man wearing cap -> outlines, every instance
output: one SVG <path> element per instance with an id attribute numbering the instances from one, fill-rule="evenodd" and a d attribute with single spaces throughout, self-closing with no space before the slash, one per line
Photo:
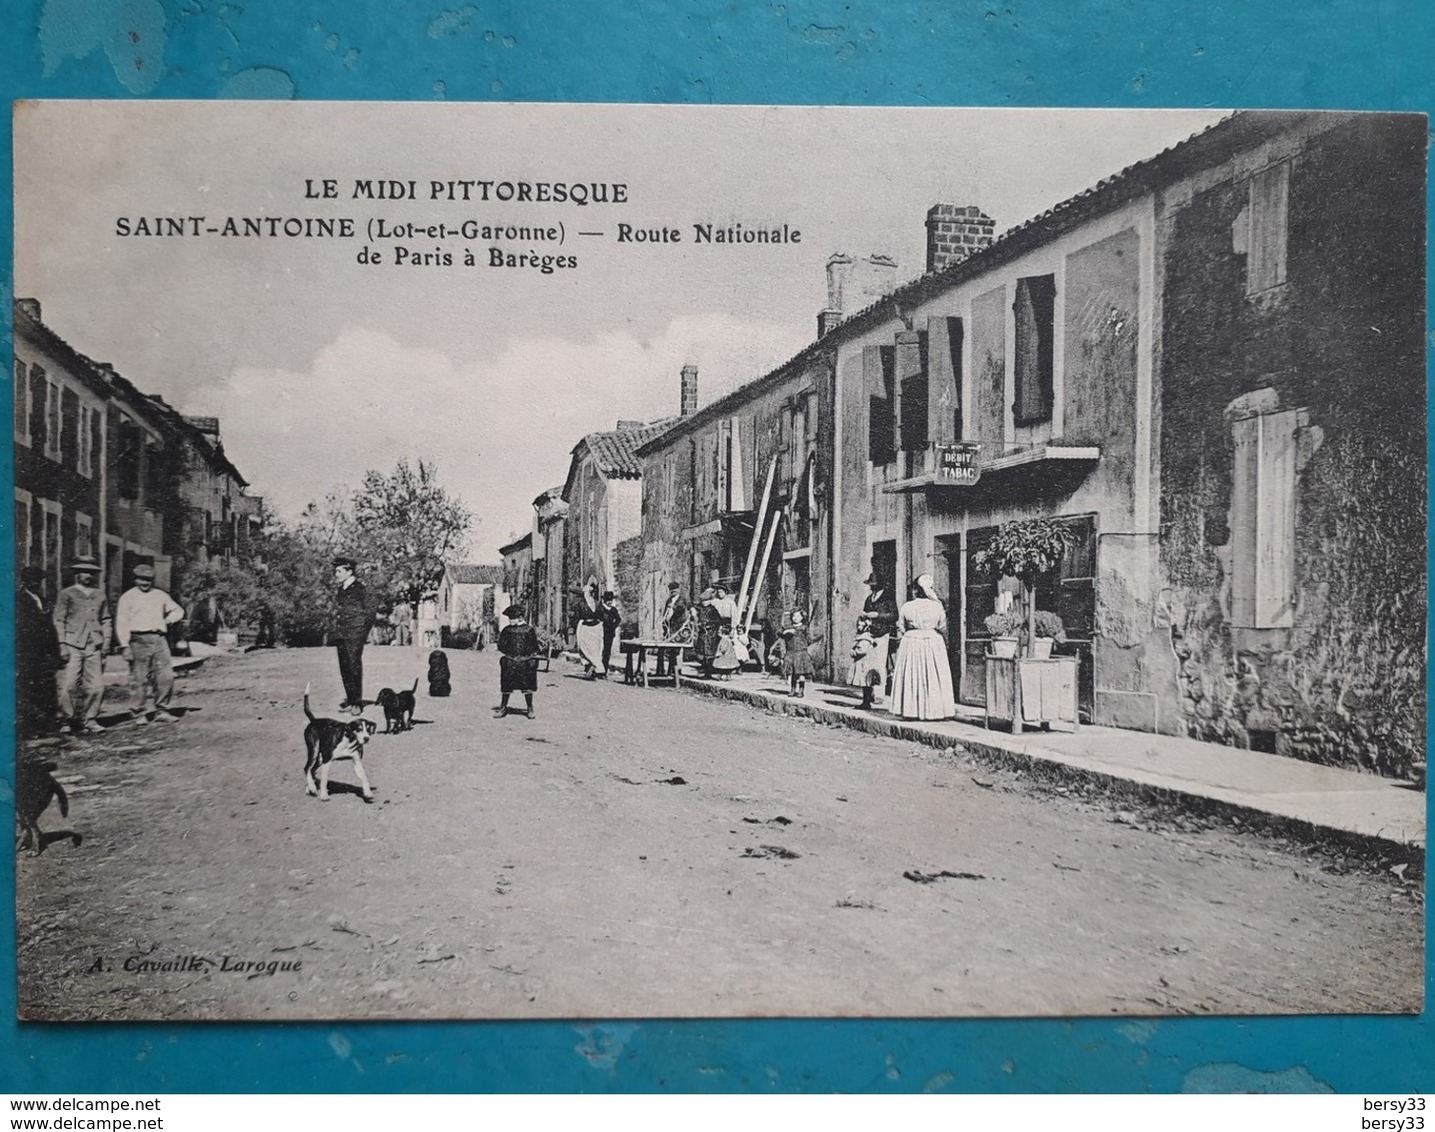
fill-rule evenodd
<path id="1" fill-rule="evenodd" d="M 669 583 L 669 595 L 661 613 L 661 634 L 664 640 L 674 640 L 687 624 L 689 605 L 682 595 L 680 584 L 675 581 Z"/>
<path id="2" fill-rule="evenodd" d="M 134 701 L 133 712 L 138 722 L 146 724 L 151 721 L 145 707 L 152 686 L 154 694 L 154 719 L 159 722 L 172 722 L 178 718 L 167 710 L 173 691 L 174 678 L 168 639 L 168 627 L 184 619 L 184 610 L 168 594 L 154 586 L 154 570 L 152 565 L 141 563 L 133 569 L 134 586 L 122 594 L 117 604 L 115 619 L 116 639 L 129 660 Z"/>
<path id="3" fill-rule="evenodd" d="M 104 730 L 98 721 L 103 692 L 103 656 L 110 640 L 111 620 L 107 599 L 97 585 L 99 564 L 89 558 L 81 558 L 71 563 L 72 584 L 61 591 L 56 602 L 53 618 L 63 664 L 56 674 L 61 731 L 96 733 Z"/>
<path id="4" fill-rule="evenodd" d="M 339 708 L 358 714 L 364 706 L 362 652 L 374 620 L 365 588 L 356 578 L 357 564 L 353 558 L 339 557 L 333 560 L 336 589 L 330 635 L 335 645 L 345 697 Z"/>
<path id="5" fill-rule="evenodd" d="M 16 691 L 18 732 L 20 738 L 33 738 L 50 734 L 54 729 L 58 712 L 58 690 L 57 671 L 62 665 L 58 635 L 43 593 L 47 572 L 39 566 L 26 566 L 21 569 L 16 599 Z"/>

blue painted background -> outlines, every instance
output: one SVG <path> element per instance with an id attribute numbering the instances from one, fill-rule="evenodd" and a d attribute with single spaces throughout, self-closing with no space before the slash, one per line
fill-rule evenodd
<path id="1" fill-rule="evenodd" d="M 257 98 L 883 104 L 1313 107 L 1424 111 L 1435 109 L 1435 7 L 1426 0 L 1206 0 L 866 2 L 484 0 L 476 5 L 442 0 L 0 0 L 0 94 L 14 98 Z M 0 951 L 7 972 L 0 978 L 0 1091 L 831 1091 L 1435 1091 L 1435 1042 L 1428 1014 L 1419 1018 L 1179 1019 L 1156 1021 L 652 1021 L 609 1023 L 18 1026 L 15 1022 L 11 840 L 0 838 Z M 0 331 L 9 354 L 11 299 L 11 134 L 8 114 L 0 128 Z M 0 624 L 12 625 L 9 528 L 1 544 Z M 0 671 L 13 666 L 8 636 L 0 644 Z M 8 458 L 0 472 L 0 496 L 10 494 Z"/>

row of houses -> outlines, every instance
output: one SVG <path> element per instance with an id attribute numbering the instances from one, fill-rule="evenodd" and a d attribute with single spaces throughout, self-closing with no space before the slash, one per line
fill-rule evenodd
<path id="1" fill-rule="evenodd" d="M 1402 775 L 1424 757 L 1426 704 L 1425 123 L 1420 116 L 1258 111 L 1238 114 L 1000 235 L 978 205 L 936 204 L 927 215 L 927 271 L 850 312 L 856 261 L 838 255 L 829 265 L 829 302 L 810 346 L 763 377 L 699 409 L 695 369 L 684 369 L 678 417 L 589 435 L 574 447 L 567 481 L 535 498 L 534 530 L 503 550 L 508 592 L 525 596 L 539 625 L 562 632 L 574 591 L 588 578 L 617 591 L 640 633 L 654 633 L 670 581 L 692 596 L 716 578 L 741 579 L 755 538 L 773 545 L 756 577 L 757 617 L 776 623 L 799 607 L 809 614 L 825 677 L 841 679 L 872 571 L 905 600 L 910 578 L 930 572 L 949 611 L 949 652 L 960 701 L 979 705 L 985 692 L 986 627 L 1004 584 L 973 569 L 973 558 L 1008 519 L 1055 518 L 1073 535 L 1065 561 L 1038 583 L 1038 606 L 1060 613 L 1078 668 L 1082 719 Z"/>
<path id="2" fill-rule="evenodd" d="M 184 416 L 158 396 L 144 393 L 110 365 L 83 356 L 43 321 L 40 302 L 24 297 L 14 302 L 14 530 L 17 567 L 32 565 L 45 569 L 51 598 L 68 579 L 66 567 L 75 556 L 93 558 L 100 564 L 103 586 L 113 602 L 129 583 L 137 563 L 154 565 L 157 585 L 184 599 L 189 572 L 210 562 L 246 559 L 260 523 L 261 498 L 247 494 L 247 481 L 225 454 L 217 418 Z M 191 625 L 214 624 L 214 609 L 191 608 Z"/>

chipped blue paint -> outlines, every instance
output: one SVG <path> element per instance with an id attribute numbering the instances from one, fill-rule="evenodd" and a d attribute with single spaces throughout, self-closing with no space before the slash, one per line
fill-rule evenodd
<path id="1" fill-rule="evenodd" d="M 1293 5 L 1282 0 L 1104 1 L 1051 5 L 857 0 L 482 0 L 481 5 L 442 0 L 425 7 L 372 0 L 10 0 L 0 41 L 0 89 L 6 97 L 304 97 L 308 99 L 541 100 L 912 105 L 1316 106 L 1429 111 L 1435 104 L 1435 6 L 1414 0 Z M 13 966 L 0 981 L 0 1092 L 283 1091 L 913 1091 L 1244 1090 L 1435 1091 L 1435 1040 L 1429 1018 L 1177 1018 L 1162 1020 L 705 1020 L 590 1023 L 577 1031 L 571 1022 L 297 1025 L 20 1027 L 15 1021 Z M 0 348 L 10 341 L 10 233 L 0 225 Z M 7 115 L 0 125 L 0 187 L 10 185 L 10 129 Z M 13 858 L 0 857 L 0 907 L 13 900 Z M 0 914 L 0 956 L 14 952 L 14 917 Z M 12 618 L 11 587 L 0 584 L 0 625 Z M 8 634 L 0 634 L 0 669 L 14 663 Z M 11 491 L 9 459 L 0 459 L 0 496 Z M 11 533 L 2 527 L 0 562 L 11 562 Z"/>
<path id="2" fill-rule="evenodd" d="M 1214 1064 L 1195 1067 L 1186 1075 L 1182 1091 L 1188 1093 L 1248 1093 L 1263 1094 L 1286 1093 L 1331 1093 L 1335 1091 L 1328 1083 L 1316 1079 L 1303 1067 L 1298 1066 L 1279 1071 L 1265 1072 L 1231 1064 Z"/>
<path id="3" fill-rule="evenodd" d="M 583 1041 L 574 1047 L 576 1052 L 594 1068 L 612 1072 L 616 1067 L 626 1045 L 639 1032 L 639 1025 L 632 1023 L 611 1023 L 576 1027 Z"/>
<path id="4" fill-rule="evenodd" d="M 219 97 L 227 99 L 258 99 L 281 100 L 293 99 L 296 94 L 296 87 L 291 77 L 285 71 L 269 67 L 251 67 L 236 73 L 228 78 L 219 92 Z"/>
<path id="5" fill-rule="evenodd" d="M 162 77 L 167 36 L 165 10 L 158 0 L 45 0 L 39 23 L 39 36 L 44 55 L 44 72 L 47 77 L 55 76 L 68 58 L 81 59 L 102 47 L 118 80 L 131 94 L 145 94 L 153 90 Z"/>

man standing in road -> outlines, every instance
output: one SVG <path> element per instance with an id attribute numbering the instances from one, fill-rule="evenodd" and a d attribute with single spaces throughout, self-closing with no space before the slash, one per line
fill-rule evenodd
<path id="1" fill-rule="evenodd" d="M 55 673 L 62 733 L 97 733 L 104 730 L 98 721 L 103 692 L 103 656 L 110 642 L 111 618 L 105 594 L 97 586 L 99 563 L 82 557 L 71 564 L 72 584 L 60 592 L 53 615 L 63 666 Z"/>
<path id="2" fill-rule="evenodd" d="M 154 567 L 142 562 L 133 569 L 134 586 L 122 594 L 117 604 L 115 616 L 115 635 L 129 662 L 134 703 L 132 710 L 137 722 L 145 725 L 151 721 L 146 706 L 152 687 L 154 707 L 153 719 L 158 722 L 173 722 L 178 718 L 167 710 L 175 685 L 168 639 L 168 627 L 184 619 L 184 610 L 168 594 L 154 586 Z"/>
<path id="3" fill-rule="evenodd" d="M 333 562 L 336 587 L 331 633 L 336 648 L 345 697 L 339 708 L 358 715 L 364 707 L 362 654 L 373 620 L 365 587 L 356 578 L 357 564 L 353 558 L 337 557 Z"/>
<path id="4" fill-rule="evenodd" d="M 25 739 L 49 735 L 54 731 L 58 710 L 58 685 L 57 672 L 63 665 L 58 634 L 43 595 L 47 572 L 39 566 L 24 566 L 20 572 L 20 584 L 16 597 L 16 628 L 15 632 L 17 724 L 20 738 Z"/>

